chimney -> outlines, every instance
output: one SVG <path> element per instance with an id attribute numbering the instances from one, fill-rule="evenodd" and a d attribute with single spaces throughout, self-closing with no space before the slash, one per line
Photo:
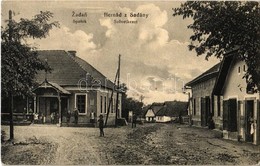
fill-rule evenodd
<path id="1" fill-rule="evenodd" d="M 76 56 L 76 51 L 75 50 L 71 50 L 67 52 L 69 53 L 69 54 L 74 57 Z"/>

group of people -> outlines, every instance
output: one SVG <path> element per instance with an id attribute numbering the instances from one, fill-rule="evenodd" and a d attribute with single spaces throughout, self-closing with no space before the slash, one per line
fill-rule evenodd
<path id="1" fill-rule="evenodd" d="M 70 110 L 67 110 L 66 119 L 67 125 L 69 125 L 71 116 L 73 114 L 74 116 L 74 122 L 76 126 L 78 123 L 79 112 L 77 108 L 75 108 L 73 113 L 71 113 Z M 100 115 L 98 121 L 97 121 L 99 125 L 100 133 L 100 137 L 104 137 L 104 124 L 103 115 Z M 95 125 L 95 115 L 93 111 L 91 111 L 90 116 L 90 123 L 94 125 Z"/>
<path id="2" fill-rule="evenodd" d="M 67 110 L 66 117 L 66 121 L 68 126 L 69 125 L 71 116 L 73 114 L 74 116 L 74 122 L 76 126 L 78 123 L 79 112 L 77 108 L 75 108 L 73 113 L 72 112 L 69 111 L 71 110 Z"/>
<path id="3" fill-rule="evenodd" d="M 66 122 L 69 127 L 70 119 L 71 121 L 71 116 L 74 116 L 74 124 L 77 125 L 78 123 L 79 111 L 76 107 L 72 113 L 69 109 L 65 108 L 66 116 Z M 38 123 L 40 122 L 45 123 L 45 121 L 46 117 L 43 114 L 39 113 L 41 114 L 31 112 L 32 116 L 31 121 L 33 123 Z M 104 124 L 103 115 L 100 115 L 98 120 L 98 124 L 100 131 L 100 137 L 104 137 Z M 57 122 L 57 120 L 58 114 L 56 112 L 52 112 L 50 115 L 52 125 L 53 124 Z M 95 124 L 95 115 L 93 111 L 91 111 L 90 116 L 90 124 L 91 122 L 94 126 Z"/>

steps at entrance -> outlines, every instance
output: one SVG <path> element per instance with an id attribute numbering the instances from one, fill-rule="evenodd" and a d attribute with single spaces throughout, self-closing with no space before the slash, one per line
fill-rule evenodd
<path id="1" fill-rule="evenodd" d="M 234 140 L 238 140 L 238 132 L 232 132 L 225 130 L 223 130 L 223 138 L 225 139 Z"/>

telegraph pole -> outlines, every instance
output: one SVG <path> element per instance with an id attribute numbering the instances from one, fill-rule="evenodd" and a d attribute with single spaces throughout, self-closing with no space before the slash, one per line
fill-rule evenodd
<path id="1" fill-rule="evenodd" d="M 116 103 L 116 108 L 115 123 L 115 127 L 117 127 L 117 123 L 118 113 L 119 99 L 119 95 L 120 81 L 120 60 L 121 56 L 119 53 L 118 71 L 117 77 L 118 75 L 117 80 L 117 87 L 116 92 L 117 90 Z"/>
<path id="2" fill-rule="evenodd" d="M 104 124 L 105 128 L 107 125 L 107 123 L 110 111 L 111 104 L 113 99 L 114 89 L 112 89 L 111 97 L 110 98 L 109 103 L 108 110 L 105 122 L 105 126 Z M 115 77 L 114 84 L 115 86 L 116 82 L 118 75 L 118 69 Z"/>
<path id="3" fill-rule="evenodd" d="M 12 93 L 8 95 L 10 96 L 9 97 L 11 98 L 10 105 L 10 112 L 9 116 L 10 120 L 10 141 L 13 141 L 14 137 L 14 133 L 13 118 L 13 96 L 14 90 L 10 90 L 12 91 L 8 93 Z M 11 53 L 11 47 L 10 49 L 12 42 L 12 24 L 11 26 L 12 22 L 12 12 L 13 11 L 9 10 L 9 25 L 8 23 L 9 29 L 9 51 L 10 57 L 12 56 Z"/>

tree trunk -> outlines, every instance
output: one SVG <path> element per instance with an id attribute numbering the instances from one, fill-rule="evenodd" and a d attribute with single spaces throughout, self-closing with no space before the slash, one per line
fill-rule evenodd
<path id="1" fill-rule="evenodd" d="M 10 101 L 9 99 L 10 103 L 10 108 L 9 106 L 10 110 L 9 116 L 10 120 L 9 118 L 10 122 L 10 140 L 12 141 L 14 138 L 14 133 L 13 118 L 13 107 L 14 109 L 13 100 L 13 94 L 10 94 L 9 97 Z"/>

